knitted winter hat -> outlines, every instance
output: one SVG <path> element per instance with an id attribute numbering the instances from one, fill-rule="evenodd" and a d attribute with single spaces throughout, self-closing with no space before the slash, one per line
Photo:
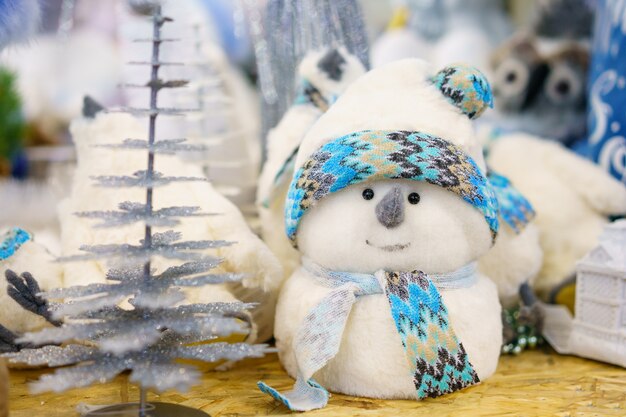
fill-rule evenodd
<path id="1" fill-rule="evenodd" d="M 482 143 L 476 138 L 471 119 L 476 118 L 492 103 L 491 90 L 483 75 L 477 70 L 460 65 L 449 66 L 439 71 L 431 69 L 427 63 L 418 59 L 405 59 L 370 71 L 350 84 L 336 102 L 311 128 L 302 142 L 295 164 L 296 169 L 303 166 L 305 160 L 326 142 L 351 133 L 365 130 L 414 131 L 426 133 L 446 140 L 460 147 L 473 158 L 482 171 L 486 172 Z"/>
<path id="2" fill-rule="evenodd" d="M 311 129 L 301 144 L 295 164 L 297 169 L 291 184 L 285 209 L 286 233 L 296 247 L 297 230 L 301 219 L 308 209 L 326 195 L 361 182 L 385 179 L 410 179 L 440 186 L 458 195 L 482 213 L 495 238 L 498 228 L 498 206 L 494 193 L 486 178 L 481 145 L 474 136 L 469 120 L 480 115 L 491 102 L 491 91 L 488 83 L 478 70 L 462 66 L 446 67 L 433 76 L 429 76 L 425 65 L 420 60 L 405 60 L 374 70 L 354 82 L 330 109 Z"/>

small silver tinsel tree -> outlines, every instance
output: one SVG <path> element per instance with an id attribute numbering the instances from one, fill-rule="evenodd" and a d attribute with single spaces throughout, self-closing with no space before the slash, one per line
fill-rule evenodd
<path id="1" fill-rule="evenodd" d="M 160 6 L 155 6 L 152 10 L 154 29 L 153 38 L 137 40 L 152 42 L 152 60 L 144 63 L 151 68 L 150 82 L 143 86 L 150 89 L 150 107 L 145 109 L 126 109 L 132 113 L 149 116 L 149 140 L 127 139 L 119 144 L 105 145 L 112 148 L 147 151 L 147 169 L 128 176 L 101 176 L 93 179 L 102 187 L 141 187 L 147 189 L 145 202 L 122 202 L 117 211 L 98 211 L 78 213 L 81 217 L 99 219 L 98 227 L 116 227 L 139 222 L 145 224 L 145 235 L 138 245 L 108 244 L 80 247 L 86 254 L 67 257 L 60 261 L 107 260 L 115 267 L 107 272 L 107 283 L 56 289 L 43 294 L 44 299 L 65 299 L 63 303 L 52 304 L 53 317 L 64 321 L 64 325 L 24 335 L 20 342 L 33 345 L 56 344 L 9 354 L 11 362 L 56 367 L 71 365 L 44 376 L 32 385 L 33 392 L 60 391 L 106 381 L 125 371 L 130 371 L 129 380 L 141 386 L 140 416 L 145 415 L 145 389 L 165 390 L 172 389 L 185 390 L 198 381 L 199 373 L 194 367 L 177 363 L 178 358 L 212 362 L 262 356 L 269 349 L 264 345 L 252 345 L 245 343 L 197 343 L 233 333 L 246 333 L 242 314 L 252 305 L 241 303 L 178 304 L 186 299 L 181 289 L 239 280 L 239 275 L 210 273 L 220 262 L 219 258 L 208 257 L 200 251 L 232 245 L 224 241 L 181 241 L 181 234 L 172 230 L 161 233 L 153 232 L 152 227 L 175 226 L 178 218 L 203 215 L 197 207 L 169 207 L 157 209 L 153 208 L 153 195 L 155 188 L 174 182 L 204 180 L 200 178 L 166 176 L 155 170 L 155 154 L 199 150 L 199 146 L 187 144 L 181 139 L 155 141 L 156 119 L 161 114 L 180 114 L 182 110 L 158 108 L 157 101 L 159 89 L 183 87 L 187 81 L 163 81 L 158 77 L 159 68 L 167 63 L 159 61 L 159 45 L 167 40 L 161 38 L 161 26 L 171 20 L 161 15 Z M 185 262 L 158 273 L 150 266 L 154 256 Z M 117 306 L 126 299 L 131 307 L 127 309 Z"/>

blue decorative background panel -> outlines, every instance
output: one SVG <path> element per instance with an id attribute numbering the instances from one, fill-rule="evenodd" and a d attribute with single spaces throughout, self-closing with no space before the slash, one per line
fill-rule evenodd
<path id="1" fill-rule="evenodd" d="M 626 0 L 608 0 L 597 2 L 597 10 L 596 23 L 592 51 L 592 61 L 590 73 L 589 92 L 589 118 L 588 156 L 621 181 L 626 183 Z"/>

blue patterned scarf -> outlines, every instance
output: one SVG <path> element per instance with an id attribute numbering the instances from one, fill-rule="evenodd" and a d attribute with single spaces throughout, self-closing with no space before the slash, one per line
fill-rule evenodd
<path id="1" fill-rule="evenodd" d="M 294 348 L 298 365 L 298 373 L 294 389 L 283 394 L 262 382 L 258 383 L 259 388 L 287 406 L 290 410 L 305 411 L 324 407 L 328 401 L 329 393 L 312 379 L 313 374 L 323 367 L 338 353 L 343 332 L 352 306 L 359 297 L 376 294 L 385 294 L 390 304 L 390 312 L 402 342 L 409 365 L 407 373 L 413 380 L 418 398 L 434 397 L 461 389 L 480 381 L 462 345 L 456 336 L 450 324 L 447 310 L 438 290 L 471 287 L 476 280 L 476 263 L 470 264 L 454 272 L 429 277 L 421 271 L 407 272 L 386 272 L 381 283 L 375 275 L 329 271 L 305 258 L 302 265 L 315 278 L 317 283 L 332 290 L 307 314 L 294 340 Z"/>
<path id="2" fill-rule="evenodd" d="M 0 262 L 7 259 L 14 255 L 17 250 L 25 243 L 32 239 L 31 235 L 23 229 L 15 227 L 6 232 L 4 236 L 0 236 Z"/>
<path id="3" fill-rule="evenodd" d="M 534 208 L 526 198 L 513 186 L 508 178 L 490 170 L 488 174 L 488 178 L 497 198 L 499 207 L 499 217 L 517 234 L 521 233 L 524 229 L 532 220 L 536 214 Z"/>
<path id="4" fill-rule="evenodd" d="M 466 154 L 461 148 L 445 140 L 425 133 L 406 131 L 372 131 L 368 130 L 349 134 L 327 142 L 311 156 L 295 174 L 288 193 L 285 211 L 286 232 L 293 245 L 297 247 L 296 238 L 297 230 L 301 219 L 308 209 L 325 196 L 349 186 L 363 182 L 387 179 L 407 179 L 427 182 L 441 187 L 456 194 L 481 212 L 490 228 L 494 241 L 498 230 L 498 204 L 494 193 L 487 179 L 473 159 Z"/>

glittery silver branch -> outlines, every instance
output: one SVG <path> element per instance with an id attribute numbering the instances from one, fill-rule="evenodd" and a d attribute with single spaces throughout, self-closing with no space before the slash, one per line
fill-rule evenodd
<path id="1" fill-rule="evenodd" d="M 241 333 L 246 332 L 241 322 L 230 317 L 221 317 L 220 314 L 234 314 L 249 307 L 243 303 L 231 303 L 242 305 L 227 306 L 215 311 L 207 309 L 210 313 L 197 313 L 175 308 L 163 308 L 141 312 L 141 320 L 137 320 L 137 314 L 132 309 L 130 314 L 114 314 L 110 311 L 101 319 L 81 320 L 77 322 L 71 322 L 61 327 L 46 328 L 36 333 L 28 333 L 17 341 L 23 343 L 41 344 L 48 343 L 60 343 L 77 339 L 87 339 L 106 352 L 123 353 L 127 351 L 135 351 L 143 349 L 159 340 L 163 331 L 168 329 L 181 334 L 193 333 L 209 340 L 215 336 L 225 336 L 235 333 Z M 207 306 L 199 305 L 200 309 Z"/>
<path id="2" fill-rule="evenodd" d="M 74 255 L 58 258 L 59 262 L 70 262 L 96 260 L 104 259 L 109 261 L 114 265 L 118 267 L 131 266 L 149 261 L 152 256 L 160 256 L 167 259 L 186 260 L 193 260 L 214 259 L 198 252 L 191 252 L 188 250 L 195 250 L 214 249 L 229 246 L 234 242 L 220 241 L 195 241 L 181 242 L 170 244 L 164 244 L 158 243 L 146 245 L 142 239 L 141 245 L 121 244 L 83 245 L 79 249 L 89 253 L 82 255 Z"/>
<path id="3" fill-rule="evenodd" d="M 6 270 L 5 275 L 8 282 L 7 291 L 8 295 L 24 309 L 42 317 L 51 324 L 55 326 L 61 325 L 61 322 L 53 318 L 55 306 L 43 297 L 41 290 L 37 282 L 31 274 L 26 272 L 19 276 L 11 270 Z"/>
<path id="4" fill-rule="evenodd" d="M 186 144 L 184 139 L 174 139 L 157 141 L 150 146 L 148 141 L 139 139 L 127 139 L 120 144 L 108 144 L 98 145 L 98 147 L 107 148 L 148 150 L 154 153 L 165 154 L 174 154 L 182 151 L 197 152 L 207 150 L 206 146 L 198 144 Z"/>
<path id="5" fill-rule="evenodd" d="M 175 182 L 204 181 L 209 181 L 204 177 L 178 177 L 172 176 L 168 177 L 157 171 L 140 170 L 135 172 L 130 176 L 115 175 L 111 176 L 92 176 L 91 179 L 95 181 L 97 186 L 118 188 L 119 187 L 130 187 L 153 188 L 163 186 Z"/>
<path id="6" fill-rule="evenodd" d="M 185 116 L 187 112 L 194 111 L 195 109 L 169 108 L 144 108 L 124 107 L 120 107 L 122 108 L 111 110 L 109 111 L 113 113 L 118 112 L 129 113 L 135 116 L 155 116 L 160 114 L 164 115 L 175 116 Z"/>
<path id="7" fill-rule="evenodd" d="M 211 215 L 200 212 L 200 208 L 187 206 L 154 208 L 153 197 L 155 188 L 181 181 L 206 181 L 205 178 L 166 176 L 154 170 L 155 155 L 203 150 L 203 146 L 187 144 L 184 139 L 168 139 L 155 141 L 157 116 L 184 114 L 183 109 L 164 109 L 157 106 L 158 92 L 164 88 L 178 88 L 188 85 L 184 80 L 163 81 L 157 77 L 160 66 L 174 64 L 159 61 L 159 49 L 162 42 L 169 41 L 160 37 L 162 25 L 171 20 L 162 16 L 158 3 L 139 1 L 137 7 L 153 12 L 153 38 L 139 40 L 153 43 L 152 57 L 149 61 L 132 63 L 151 67 L 151 79 L 143 87 L 150 89 L 150 108 L 126 110 L 149 118 L 148 139 L 125 139 L 121 144 L 106 144 L 102 147 L 130 151 L 146 151 L 148 158 L 147 169 L 128 175 L 97 176 L 93 178 L 97 185 L 107 187 L 140 187 L 146 190 L 146 203 L 124 201 L 118 205 L 118 210 L 79 212 L 77 216 L 100 221 L 94 227 L 117 227 L 141 222 L 145 228 L 143 239 L 137 244 L 118 243 L 86 245 L 79 248 L 86 253 L 59 258 L 63 262 L 106 260 L 114 267 L 106 274 L 107 282 L 56 289 L 40 294 L 35 279 L 22 273 L 25 282 L 11 275 L 13 287 L 22 295 L 24 308 L 40 312 L 44 306 L 50 320 L 62 324 L 18 337 L 0 328 L 0 345 L 29 347 L 18 352 L 5 354 L 11 362 L 60 367 L 54 374 L 45 375 L 32 386 L 34 392 L 60 391 L 107 381 L 125 371 L 130 371 L 129 380 L 141 386 L 144 401 L 146 388 L 152 388 L 160 391 L 170 389 L 185 390 L 198 381 L 199 373 L 194 367 L 177 363 L 178 358 L 208 361 L 237 360 L 247 357 L 258 357 L 271 350 L 266 345 L 234 344 L 210 342 L 218 337 L 248 333 L 251 328 L 248 310 L 255 305 L 238 302 L 223 302 L 184 304 L 186 297 L 183 289 L 242 280 L 242 274 L 210 272 L 221 263 L 220 257 L 208 255 L 207 251 L 228 246 L 235 243 L 219 240 L 184 241 L 178 231 L 152 232 L 155 226 L 174 227 L 180 218 Z M 185 261 L 159 272 L 152 265 L 153 257 Z"/>
<path id="8" fill-rule="evenodd" d="M 128 65 L 151 66 L 181 66 L 185 64 L 178 62 L 153 61 L 152 61 L 131 61 L 127 63 Z M 188 80 L 176 80 L 172 81 L 168 81 L 168 83 L 181 83 L 177 86 L 183 86 L 188 84 Z"/>
<path id="9" fill-rule="evenodd" d="M 134 295 L 133 305 L 145 308 L 171 307 L 185 298 L 177 288 L 201 287 L 206 285 L 240 281 L 243 275 L 235 274 L 208 274 L 188 278 L 157 278 L 147 289 L 142 277 L 127 280 L 122 284 L 108 283 L 94 284 L 78 287 L 61 288 L 49 291 L 43 295 L 48 299 L 72 298 L 74 301 L 56 305 L 51 316 L 57 319 L 94 310 L 94 304 L 111 297 L 122 300 Z M 169 300 L 166 295 L 175 298 Z M 111 305 L 109 302 L 105 302 L 105 306 Z"/>
<path id="10" fill-rule="evenodd" d="M 140 352 L 128 352 L 121 355 L 102 352 L 94 347 L 79 345 L 71 345 L 62 347 L 50 346 L 39 349 L 25 349 L 20 354 L 29 359 L 28 363 L 35 365 L 64 366 L 79 363 L 76 367 L 58 369 L 54 375 L 45 375 L 31 387 L 34 392 L 52 391 L 61 392 L 71 388 L 88 386 L 103 380 L 108 380 L 127 369 L 131 369 L 130 381 L 153 387 L 160 391 L 171 389 L 185 390 L 195 383 L 200 374 L 194 368 L 177 364 L 173 364 L 163 358 L 173 358 L 200 360 L 210 362 L 222 360 L 238 360 L 248 357 L 261 357 L 265 352 L 265 348 L 261 345 L 217 343 L 189 345 L 180 345 L 180 337 L 172 337 L 167 330 L 156 344 Z M 187 343 L 200 342 L 198 338 L 186 338 Z M 171 374 L 170 378 L 163 377 Z"/>
<path id="11" fill-rule="evenodd" d="M 162 208 L 148 213 L 146 209 L 146 205 L 142 203 L 124 202 L 117 207 L 121 210 L 119 211 L 110 210 L 106 211 L 91 211 L 74 213 L 79 217 L 94 219 L 99 219 L 102 221 L 92 227 L 97 228 L 101 228 L 116 227 L 135 223 L 142 222 L 151 226 L 171 227 L 179 224 L 178 218 L 189 217 L 199 217 L 215 215 L 215 213 L 204 213 L 200 212 L 200 207 L 180 206 Z"/>

